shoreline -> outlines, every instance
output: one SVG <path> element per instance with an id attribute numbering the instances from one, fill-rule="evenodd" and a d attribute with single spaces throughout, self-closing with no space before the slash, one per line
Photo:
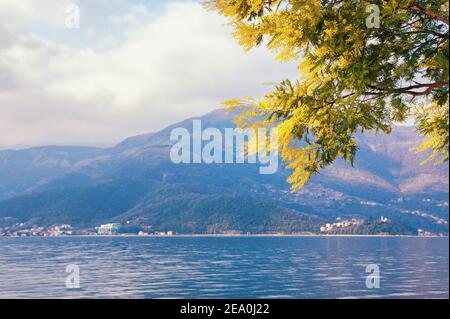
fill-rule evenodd
<path id="1" fill-rule="evenodd" d="M 0 236 L 0 238 L 190 238 L 188 237 L 203 238 L 214 237 L 221 238 L 239 238 L 246 237 L 250 238 L 279 237 L 318 237 L 322 238 L 331 237 L 364 238 L 449 238 L 449 235 L 441 236 L 436 235 L 430 236 L 404 235 L 368 235 L 360 234 L 362 235 L 354 234 L 186 234 L 164 235 L 144 235 L 126 234 L 120 235 L 73 235 L 51 236 L 15 236 L 17 237 L 9 236 Z"/>

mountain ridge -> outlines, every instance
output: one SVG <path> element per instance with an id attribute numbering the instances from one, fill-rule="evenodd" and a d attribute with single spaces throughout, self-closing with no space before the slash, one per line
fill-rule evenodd
<path id="1" fill-rule="evenodd" d="M 286 180 L 290 173 L 281 162 L 278 174 L 265 176 L 259 174 L 257 165 L 245 164 L 194 164 L 173 164 L 169 158 L 170 147 L 174 142 L 169 139 L 171 130 L 176 127 L 192 128 L 192 119 L 201 119 L 204 127 L 234 127 L 230 118 L 221 110 L 171 125 L 158 132 L 140 135 L 126 139 L 114 147 L 106 148 L 61 147 L 47 149 L 42 146 L 37 154 L 35 148 L 20 151 L 24 158 L 12 165 L 9 151 L 0 151 L 0 227 L 13 223 L 38 224 L 72 223 L 81 227 L 92 227 L 100 223 L 115 221 L 123 223 L 130 222 L 135 226 L 150 225 L 156 229 L 170 229 L 186 233 L 236 230 L 243 231 L 278 232 L 316 231 L 319 223 L 330 222 L 338 218 L 354 218 L 375 219 L 382 215 L 411 229 L 421 228 L 433 231 L 448 232 L 448 166 L 418 165 L 425 155 L 417 155 L 408 151 L 422 140 L 410 127 L 397 127 L 391 135 L 358 135 L 361 148 L 352 167 L 340 160 L 315 177 L 302 190 L 291 192 Z M 209 206 L 211 211 L 220 210 L 221 214 L 206 214 Z M 230 211 L 221 211 L 219 202 Z M 231 205 L 232 199 L 242 205 Z M 245 216 L 254 221 L 249 225 Z"/>

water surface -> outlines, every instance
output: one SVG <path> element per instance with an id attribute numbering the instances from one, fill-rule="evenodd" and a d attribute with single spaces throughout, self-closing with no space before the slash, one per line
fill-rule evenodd
<path id="1" fill-rule="evenodd" d="M 107 237 L 59 237 L 55 238 L 0 238 L 0 298 L 449 298 L 449 238 L 337 237 Z M 377 264 L 381 270 L 380 289 L 370 289 L 366 288 L 366 267 L 370 264 Z M 71 263 L 80 267 L 80 290 L 66 289 L 66 267 Z"/>

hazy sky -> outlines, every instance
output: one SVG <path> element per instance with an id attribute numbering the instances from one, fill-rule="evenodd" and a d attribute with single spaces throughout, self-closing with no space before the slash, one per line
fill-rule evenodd
<path id="1" fill-rule="evenodd" d="M 0 148 L 55 144 L 105 145 L 115 143 L 128 136 L 155 131 L 171 123 L 218 108 L 222 100 L 250 95 L 256 96 L 271 89 L 263 84 L 294 76 L 297 72 L 293 64 L 278 64 L 264 48 L 246 53 L 236 44 L 224 19 L 214 13 L 205 11 L 199 1 L 169 0 L 140 1 L 136 0 L 22 0 L 18 1 L 0 0 Z M 80 9 L 80 29 L 66 27 L 67 9 L 70 4 L 77 4 Z"/>

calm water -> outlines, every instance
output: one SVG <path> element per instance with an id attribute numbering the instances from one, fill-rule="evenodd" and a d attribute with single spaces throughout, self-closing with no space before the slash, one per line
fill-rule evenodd
<path id="1" fill-rule="evenodd" d="M 318 237 L 182 237 L 161 238 L 143 237 L 79 238 L 0 238 L 0 298 L 80 298 L 84 297 L 93 298 L 356 298 L 378 297 L 391 298 L 449 298 L 449 238 L 364 238 Z M 68 290 L 65 285 L 67 264 L 77 264 L 81 270 L 79 290 Z M 367 264 L 378 264 L 381 271 L 380 289 L 366 289 L 366 268 Z"/>

